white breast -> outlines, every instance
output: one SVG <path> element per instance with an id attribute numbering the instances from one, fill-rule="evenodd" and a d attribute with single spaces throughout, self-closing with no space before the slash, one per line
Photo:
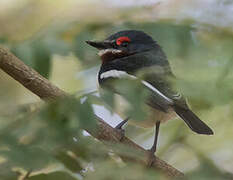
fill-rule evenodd
<path id="1" fill-rule="evenodd" d="M 109 70 L 111 71 L 104 72 L 100 75 L 100 79 L 115 78 L 129 78 L 136 79 L 138 78 L 134 76 L 129 74 L 128 73 L 124 71 L 114 70 Z"/>

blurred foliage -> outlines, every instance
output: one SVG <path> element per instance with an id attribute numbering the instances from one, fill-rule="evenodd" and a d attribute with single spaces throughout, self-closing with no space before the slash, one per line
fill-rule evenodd
<path id="1" fill-rule="evenodd" d="M 14 42 L 9 42 L 9 46 L 10 46 L 12 52 L 18 57 L 24 61 L 24 62 L 32 67 L 45 77 L 49 77 L 49 73 L 51 69 L 51 65 L 52 55 L 55 54 L 63 55 L 67 55 L 70 50 L 69 45 L 65 42 L 59 38 L 59 32 L 54 31 L 50 32 L 51 31 L 49 28 L 48 32 L 43 33 L 43 35 L 38 35 L 38 37 L 21 42 L 16 43 Z"/>
<path id="2" fill-rule="evenodd" d="M 47 180 L 55 179 L 58 180 L 75 180 L 78 178 L 73 177 L 67 173 L 63 172 L 58 172 L 60 171 L 56 172 L 55 172 L 47 174 L 41 174 L 33 176 L 29 178 L 26 179 L 31 180 L 42 180 L 40 179 Z"/>
<path id="3" fill-rule="evenodd" d="M 11 180 L 24 177 L 28 173 L 30 179 L 72 179 L 167 179 L 163 174 L 146 169 L 135 164 L 125 164 L 114 154 L 102 144 L 84 133 L 83 129 L 95 129 L 95 122 L 93 105 L 103 106 L 113 113 L 115 104 L 113 93 L 105 92 L 101 98 L 89 92 L 95 82 L 96 70 L 99 66 L 100 62 L 95 49 L 87 45 L 84 41 L 95 39 L 103 39 L 116 31 L 128 29 L 137 29 L 142 30 L 149 34 L 162 46 L 171 64 L 173 72 L 178 77 L 174 82 L 174 86 L 187 96 L 194 111 L 214 129 L 215 135 L 210 137 L 195 135 L 179 120 L 172 121 L 161 127 L 160 142 L 157 155 L 179 169 L 187 172 L 187 177 L 194 180 L 223 179 L 233 179 L 232 173 L 233 155 L 232 133 L 233 121 L 232 104 L 233 92 L 233 74 L 232 70 L 233 62 L 233 28 L 228 18 L 220 17 L 232 7 L 232 2 L 225 0 L 215 0 L 216 6 L 196 9 L 193 17 L 183 15 L 184 9 L 190 13 L 194 12 L 192 8 L 203 3 L 191 1 L 176 1 L 167 6 L 162 6 L 158 9 L 153 10 L 157 5 L 135 7 L 139 1 L 135 3 L 133 7 L 123 7 L 113 8 L 115 2 L 98 5 L 93 2 L 87 6 L 83 3 L 66 10 L 71 1 L 64 2 L 60 1 L 49 2 L 44 0 L 38 1 L 25 0 L 20 3 L 15 1 L 10 9 L 1 5 L 0 18 L 0 46 L 8 47 L 14 54 L 45 77 L 52 79 L 59 86 L 74 87 L 75 79 L 80 79 L 85 83 L 76 85 L 84 88 L 71 98 L 62 99 L 46 104 L 40 104 L 35 109 L 33 104 L 23 104 L 27 102 L 39 101 L 35 98 L 27 99 L 29 95 L 27 91 L 21 91 L 19 86 L 0 72 L 0 138 L 0 179 Z M 122 111 L 137 121 L 146 118 L 146 111 L 141 104 L 147 92 L 142 91 L 140 87 L 123 81 L 118 86 L 131 105 Z M 153 140 L 153 130 L 144 130 L 129 124 L 126 128 L 126 135 L 145 147 L 150 148 Z M 75 65 L 67 63 L 67 57 L 77 62 L 77 69 L 81 71 L 76 77 L 64 79 Z M 119 152 L 128 155 L 136 155 L 130 150 L 119 146 Z M 205 9 L 216 11 L 216 17 Z M 170 15 L 162 17 L 161 11 Z M 178 15 L 173 17 L 174 10 Z M 61 66 L 53 66 L 54 62 Z M 65 61 L 61 63 L 57 59 Z M 183 3 L 184 7 L 178 4 Z"/>

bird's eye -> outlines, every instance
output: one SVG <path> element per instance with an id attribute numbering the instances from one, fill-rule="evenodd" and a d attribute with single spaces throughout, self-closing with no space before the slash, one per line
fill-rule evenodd
<path id="1" fill-rule="evenodd" d="M 127 37 L 120 37 L 116 40 L 116 44 L 119 46 L 123 46 L 124 47 L 128 46 L 128 45 L 131 40 Z"/>
<path id="2" fill-rule="evenodd" d="M 122 48 L 123 47 L 127 47 L 129 43 L 130 42 L 125 41 L 121 43 Z"/>

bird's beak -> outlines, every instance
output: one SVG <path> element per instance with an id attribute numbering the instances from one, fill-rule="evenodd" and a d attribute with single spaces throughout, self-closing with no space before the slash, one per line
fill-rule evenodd
<path id="1" fill-rule="evenodd" d="M 105 41 L 99 42 L 101 41 L 97 42 L 99 41 L 86 41 L 86 43 L 100 50 L 104 49 L 113 48 L 112 44 L 113 43 L 109 41 Z"/>
<path id="2" fill-rule="evenodd" d="M 98 49 L 99 49 L 98 55 L 100 56 L 103 61 L 112 60 L 115 58 L 119 57 L 123 57 L 125 55 L 123 51 L 118 49 L 116 49 L 114 42 L 115 41 L 111 41 L 105 40 L 101 42 L 93 41 L 86 41 L 86 43 Z"/>

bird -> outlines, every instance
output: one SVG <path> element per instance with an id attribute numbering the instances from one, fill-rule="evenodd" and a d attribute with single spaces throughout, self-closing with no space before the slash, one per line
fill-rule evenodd
<path id="1" fill-rule="evenodd" d="M 150 154 L 154 156 L 157 148 L 158 137 L 159 133 L 160 123 L 168 120 L 173 119 L 177 116 L 181 118 L 191 130 L 198 134 L 208 135 L 212 135 L 214 134 L 213 130 L 209 127 L 196 115 L 192 112 L 184 96 L 173 88 L 172 84 L 169 78 L 175 78 L 175 76 L 172 72 L 169 62 L 166 55 L 161 47 L 151 36 L 140 30 L 122 30 L 111 35 L 102 41 L 86 41 L 87 44 L 99 50 L 98 54 L 102 61 L 102 63 L 98 73 L 98 78 L 99 86 L 104 89 L 104 88 L 114 90 L 109 84 L 115 84 L 119 81 L 122 81 L 126 79 L 133 82 L 137 80 L 142 86 L 150 92 L 144 103 L 150 110 L 149 120 L 145 120 L 144 126 L 141 122 L 141 127 L 155 127 L 155 135 L 153 145 L 149 150 Z M 116 126 L 117 129 L 121 129 L 122 127 L 130 118 L 130 116 Z M 115 91 L 114 93 L 121 95 L 121 94 Z"/>

